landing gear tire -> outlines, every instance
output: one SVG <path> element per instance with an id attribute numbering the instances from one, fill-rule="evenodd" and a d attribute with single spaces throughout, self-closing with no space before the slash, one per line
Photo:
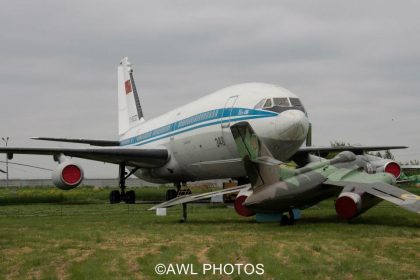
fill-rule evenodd
<path id="1" fill-rule="evenodd" d="M 280 224 L 283 225 L 292 225 L 296 222 L 295 221 L 294 215 L 292 210 L 290 210 L 288 215 L 283 214 L 282 217 Z"/>
<path id="2" fill-rule="evenodd" d="M 121 196 L 119 191 L 115 190 L 111 191 L 111 192 L 109 196 L 109 200 L 111 204 L 113 204 L 120 203 L 121 201 Z"/>
<path id="3" fill-rule="evenodd" d="M 178 194 L 176 190 L 174 189 L 169 189 L 171 190 L 167 190 L 166 195 L 166 200 L 168 201 L 178 196 L 176 195 Z"/>
<path id="4" fill-rule="evenodd" d="M 128 191 L 125 193 L 124 200 L 126 204 L 135 204 L 135 193 L 132 189 L 131 191 Z"/>
<path id="5" fill-rule="evenodd" d="M 292 209 L 290 209 L 289 212 L 289 225 L 293 225 L 295 222 L 295 218 L 294 213 Z"/>
<path id="6" fill-rule="evenodd" d="M 289 225 L 290 223 L 289 217 L 288 216 L 283 214 L 281 220 L 280 224 L 283 225 Z"/>

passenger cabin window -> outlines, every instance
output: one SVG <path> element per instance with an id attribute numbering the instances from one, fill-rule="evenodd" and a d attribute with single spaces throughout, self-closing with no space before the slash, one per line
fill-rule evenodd
<path id="1" fill-rule="evenodd" d="M 271 99 L 267 99 L 264 105 L 264 108 L 268 108 L 272 107 L 272 103 Z"/>
<path id="2" fill-rule="evenodd" d="M 288 99 L 286 98 L 273 98 L 273 101 L 275 106 L 286 107 L 290 107 L 290 104 Z"/>

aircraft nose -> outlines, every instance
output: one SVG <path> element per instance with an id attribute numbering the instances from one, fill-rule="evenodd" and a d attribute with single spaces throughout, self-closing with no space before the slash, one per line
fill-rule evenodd
<path id="1" fill-rule="evenodd" d="M 279 132 L 278 139 L 288 141 L 303 141 L 306 137 L 309 127 L 309 121 L 305 113 L 299 110 L 288 110 L 279 114 L 277 118 L 277 129 Z"/>

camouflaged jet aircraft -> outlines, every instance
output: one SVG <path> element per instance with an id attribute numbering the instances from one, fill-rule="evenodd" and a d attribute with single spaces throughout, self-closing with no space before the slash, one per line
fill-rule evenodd
<path id="1" fill-rule="evenodd" d="M 321 201 L 331 197 L 336 197 L 335 208 L 339 217 L 345 219 L 353 219 L 378 203 L 382 200 L 386 200 L 412 212 L 420 213 L 420 197 L 395 186 L 400 172 L 395 165 L 386 172 L 383 167 L 393 162 L 369 155 L 361 154 L 357 155 L 350 151 L 342 151 L 330 160 L 311 155 L 306 158 L 308 162 L 303 168 L 293 169 L 279 166 L 280 162 L 274 158 L 269 150 L 247 122 L 241 122 L 232 126 L 231 131 L 251 184 L 205 194 L 181 196 L 151 208 L 152 209 L 187 203 L 192 201 L 226 193 L 239 192 L 234 203 L 234 208 L 239 215 L 246 216 L 256 215 L 260 221 L 277 219 L 286 224 L 292 224 L 299 215 L 299 211 L 315 205 Z M 184 219 L 186 219 L 186 211 L 184 211 Z M 288 217 L 282 213 L 289 213 Z"/>

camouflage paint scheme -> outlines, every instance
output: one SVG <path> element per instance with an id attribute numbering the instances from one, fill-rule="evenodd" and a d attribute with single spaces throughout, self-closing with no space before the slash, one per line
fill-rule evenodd
<path id="1" fill-rule="evenodd" d="M 318 203 L 324 199 L 344 193 L 354 193 L 361 196 L 362 201 L 357 213 L 352 218 L 362 213 L 384 199 L 396 204 L 412 212 L 420 213 L 420 197 L 396 187 L 396 178 L 391 174 L 382 172 L 371 174 L 367 173 L 370 167 L 369 158 L 363 155 L 356 155 L 349 151 L 342 152 L 332 159 L 328 160 L 318 157 L 313 157 L 315 161 L 301 168 L 295 170 L 285 167 L 279 167 L 273 158 L 270 152 L 264 144 L 257 136 L 248 123 L 244 122 L 234 125 L 231 129 L 239 152 L 242 158 L 252 186 L 252 192 L 243 203 L 245 207 L 256 213 L 280 213 L 288 211 L 294 208 L 304 209 Z"/>

